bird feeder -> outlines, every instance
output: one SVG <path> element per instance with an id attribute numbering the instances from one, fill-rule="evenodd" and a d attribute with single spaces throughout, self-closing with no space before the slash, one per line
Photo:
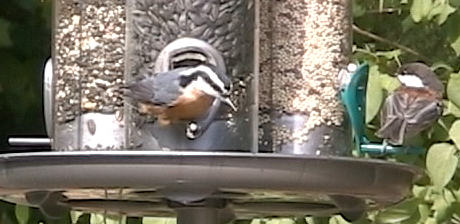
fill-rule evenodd
<path id="1" fill-rule="evenodd" d="M 86 1 L 60 0 L 55 5 L 54 54 L 53 58 L 54 70 L 53 119 L 53 148 L 60 151 L 103 150 L 195 150 L 246 151 L 255 150 L 255 141 L 253 142 L 254 111 L 255 95 L 252 89 L 255 75 L 254 56 L 254 7 L 251 1 L 228 1 L 224 3 L 203 1 L 188 2 L 135 0 L 119 1 Z M 230 100 L 237 106 L 237 111 L 232 111 L 215 102 L 206 114 L 191 121 L 182 121 L 164 126 L 155 121 L 155 117 L 140 116 L 138 105 L 125 97 L 121 88 L 124 84 L 173 69 L 199 64 L 211 64 L 226 72 L 234 85 Z M 186 134 L 194 130 L 195 138 L 189 139 Z"/>
<path id="2" fill-rule="evenodd" d="M 337 155 L 346 156 L 351 154 L 351 128 L 339 96 L 339 72 L 348 66 L 352 47 L 351 28 L 351 1 L 334 0 L 324 1 L 261 1 L 260 14 L 260 96 L 259 102 L 260 126 L 260 150 L 291 154 L 324 155 Z"/>
<path id="3" fill-rule="evenodd" d="M 73 210 L 135 216 L 177 217 L 177 223 L 196 223 L 223 224 L 235 219 L 274 217 L 326 216 L 340 214 L 348 220 L 356 220 L 367 210 L 380 208 L 400 202 L 409 194 L 413 181 L 422 175 L 420 170 L 411 166 L 386 161 L 351 158 L 352 130 L 358 134 L 359 149 L 365 149 L 362 134 L 367 64 L 350 65 L 349 57 L 351 46 L 351 0 L 260 1 L 254 0 L 57 0 L 54 6 L 54 33 L 52 62 L 47 63 L 45 79 L 45 118 L 53 152 L 12 153 L 0 155 L 0 197 L 5 200 L 36 207 L 48 216 L 58 218 Z M 192 121 L 183 121 L 166 127 L 158 125 L 154 117 L 144 116 L 133 102 L 124 95 L 122 86 L 147 76 L 197 64 L 211 64 L 225 71 L 234 84 L 231 99 L 237 107 L 236 112 L 220 106 L 216 100 L 204 116 Z M 187 138 L 186 131 L 195 131 L 196 139 Z"/>

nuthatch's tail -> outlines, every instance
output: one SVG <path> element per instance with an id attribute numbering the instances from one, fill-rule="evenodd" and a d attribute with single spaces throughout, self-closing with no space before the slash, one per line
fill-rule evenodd
<path id="1" fill-rule="evenodd" d="M 136 82 L 128 84 L 121 86 L 122 92 L 123 90 L 123 95 L 124 95 L 137 101 L 144 102 L 148 102 L 153 98 L 154 94 L 153 90 L 152 89 L 152 81 L 146 80 L 150 82 Z"/>

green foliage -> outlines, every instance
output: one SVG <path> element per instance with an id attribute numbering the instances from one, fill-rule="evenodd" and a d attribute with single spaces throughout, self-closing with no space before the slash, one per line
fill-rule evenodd
<path id="1" fill-rule="evenodd" d="M 460 107 L 460 74 L 456 73 L 452 73 L 450 76 L 450 78 L 447 87 L 447 96 L 448 98 L 455 106 Z"/>
<path id="2" fill-rule="evenodd" d="M 417 198 L 412 198 L 390 208 L 378 213 L 374 218 L 374 219 L 376 223 L 389 224 L 405 222 L 409 220 L 413 217 L 417 217 L 417 205 L 419 202 Z"/>
<path id="3" fill-rule="evenodd" d="M 458 159 L 455 154 L 457 150 L 456 147 L 447 143 L 437 143 L 439 144 L 434 144 L 430 147 L 426 157 L 426 166 L 429 176 L 432 181 L 432 183 L 437 190 L 441 190 L 449 183 L 453 176 L 456 170 L 458 162 Z"/>
<path id="4" fill-rule="evenodd" d="M 384 1 L 385 8 L 381 8 L 381 1 L 373 1 L 355 0 L 355 5 L 358 5 L 359 14 L 355 14 L 355 24 L 361 29 L 378 36 L 382 39 L 377 39 L 363 33 L 355 34 L 355 47 L 354 56 L 356 60 L 367 60 L 371 66 L 371 72 L 368 87 L 367 103 L 373 107 L 379 107 L 386 96 L 398 86 L 396 80 L 388 75 L 395 72 L 398 64 L 413 61 L 423 61 L 431 65 L 446 86 L 446 92 L 443 117 L 429 130 L 416 137 L 411 143 L 422 146 L 428 149 L 425 156 L 396 156 L 392 159 L 402 162 L 409 162 L 427 169 L 427 177 L 414 185 L 412 197 L 397 205 L 377 211 L 369 212 L 365 223 L 390 224 L 397 224 L 410 223 L 423 224 L 458 223 L 460 216 L 460 179 L 458 159 L 458 154 L 460 143 L 460 63 L 459 59 L 460 51 L 460 20 L 459 1 L 435 0 L 411 0 L 407 1 L 389 0 Z M 379 122 L 379 117 L 374 108 L 367 108 L 368 133 L 374 132 Z"/>

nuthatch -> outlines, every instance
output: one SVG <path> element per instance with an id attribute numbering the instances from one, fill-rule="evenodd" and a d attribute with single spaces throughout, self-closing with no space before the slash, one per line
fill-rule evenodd
<path id="1" fill-rule="evenodd" d="M 127 86 L 129 91 L 127 95 L 137 102 L 138 102 L 139 112 L 144 114 L 155 115 L 158 119 L 159 123 L 164 126 L 182 120 L 193 120 L 198 118 L 205 114 L 216 98 L 227 104 L 234 110 L 237 110 L 229 98 L 232 88 L 231 80 L 227 76 L 224 71 L 215 66 L 204 64 L 190 67 L 181 67 L 162 73 L 155 74 Z"/>
<path id="2" fill-rule="evenodd" d="M 433 71 L 426 65 L 422 63 L 410 63 L 402 66 L 396 74 L 402 85 L 386 98 L 384 105 L 381 112 L 381 127 L 376 133 L 377 136 L 384 139 L 384 144 L 398 145 L 402 145 L 405 139 L 416 135 L 431 126 L 442 114 L 442 97 L 444 90 L 444 86 Z"/>

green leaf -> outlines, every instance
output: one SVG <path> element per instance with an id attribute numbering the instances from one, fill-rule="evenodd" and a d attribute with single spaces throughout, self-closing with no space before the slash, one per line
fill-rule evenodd
<path id="1" fill-rule="evenodd" d="M 457 201 L 452 204 L 452 205 L 454 213 L 458 216 L 460 216 L 460 202 L 458 201 Z"/>
<path id="2" fill-rule="evenodd" d="M 410 218 L 405 220 L 399 223 L 402 224 L 411 224 L 418 223 L 421 219 L 421 215 L 418 209 L 418 205 L 417 208 L 414 213 Z"/>
<path id="3" fill-rule="evenodd" d="M 412 189 L 412 192 L 414 196 L 415 197 L 423 199 L 426 195 L 428 191 L 428 188 L 425 186 L 414 185 Z"/>
<path id="4" fill-rule="evenodd" d="M 444 25 L 447 33 L 447 40 L 451 43 L 458 39 L 460 35 L 460 29 L 458 29 L 458 25 L 460 22 L 460 14 L 458 10 L 457 12 L 450 15 L 448 19 Z M 452 3 L 452 1 L 449 2 Z M 458 0 L 459 1 L 460 3 L 460 0 Z"/>
<path id="5" fill-rule="evenodd" d="M 84 214 L 81 214 L 78 218 L 76 222 L 72 222 L 74 223 L 79 224 L 94 224 L 96 223 L 91 223 L 91 214 L 86 213 L 82 213 Z"/>
<path id="6" fill-rule="evenodd" d="M 427 16 L 426 17 L 427 20 L 431 20 L 436 16 L 441 13 L 442 9 L 442 3 L 439 1 L 435 1 L 431 7 L 431 8 Z"/>
<path id="7" fill-rule="evenodd" d="M 71 211 L 70 214 L 70 216 L 72 223 L 76 223 L 80 216 L 84 214 L 83 212 L 75 211 Z"/>
<path id="8" fill-rule="evenodd" d="M 401 85 L 399 81 L 395 78 L 387 75 L 382 75 L 381 77 L 380 75 L 380 80 L 382 88 L 386 90 L 388 92 L 392 92 Z"/>
<path id="9" fill-rule="evenodd" d="M 444 191 L 443 189 L 443 194 L 437 196 L 431 209 L 435 211 L 434 214 L 434 218 L 439 222 L 443 222 L 449 219 L 453 212 L 452 209 L 452 204 L 455 200 L 454 195 L 450 191 L 445 189 Z"/>
<path id="10" fill-rule="evenodd" d="M 435 188 L 439 190 L 446 186 L 453 176 L 457 167 L 458 159 L 455 155 L 457 149 L 453 145 L 445 143 L 439 143 L 431 146 L 428 151 L 426 158 L 426 165 L 429 176 Z"/>
<path id="11" fill-rule="evenodd" d="M 456 55 L 459 56 L 460 54 L 460 36 L 458 36 L 457 39 L 456 39 L 450 43 L 451 48 L 455 51 Z"/>
<path id="12" fill-rule="evenodd" d="M 411 219 L 410 218 L 414 215 L 416 215 L 417 210 L 417 206 L 420 201 L 416 198 L 411 198 L 401 203 L 391 207 L 378 213 L 375 218 L 375 223 L 384 224 L 388 224 L 399 223 L 405 220 Z"/>
<path id="13" fill-rule="evenodd" d="M 104 222 L 105 219 L 106 221 L 106 216 L 102 214 L 92 213 L 90 219 L 90 223 L 93 224 L 103 224 Z"/>
<path id="14" fill-rule="evenodd" d="M 439 224 L 436 220 L 435 218 L 431 217 L 430 217 L 426 219 L 424 223 L 425 224 Z"/>
<path id="15" fill-rule="evenodd" d="M 458 107 L 454 104 L 452 102 L 448 101 L 447 104 L 447 109 L 445 111 L 445 115 L 450 115 L 448 114 L 452 115 L 457 118 L 460 118 L 460 111 L 459 107 Z"/>
<path id="16" fill-rule="evenodd" d="M 449 131 L 449 134 L 451 138 L 457 147 L 458 148 L 460 148 L 460 120 L 456 120 L 452 125 Z"/>
<path id="17" fill-rule="evenodd" d="M 451 115 L 445 115 L 443 116 L 442 116 L 438 123 L 442 126 L 447 130 L 451 130 L 450 129 L 453 123 L 457 120 L 455 116 Z"/>
<path id="18" fill-rule="evenodd" d="M 160 218 L 148 217 L 144 217 L 143 220 L 143 224 L 175 224 L 176 222 L 176 220 L 172 218 Z"/>
<path id="19" fill-rule="evenodd" d="M 450 76 L 449 83 L 448 81 L 447 88 L 447 96 L 450 101 L 456 106 L 460 108 L 460 74 L 456 73 L 452 73 Z"/>
<path id="20" fill-rule="evenodd" d="M 380 51 L 375 53 L 375 55 L 380 56 L 382 56 L 389 60 L 397 58 L 401 55 L 402 51 L 399 49 L 395 49 L 397 50 L 387 51 Z"/>
<path id="21" fill-rule="evenodd" d="M 452 124 L 455 119 L 455 117 L 449 114 L 449 109 L 445 110 L 444 109 L 443 115 L 433 126 L 430 130 L 429 133 L 430 140 L 433 142 L 442 142 L 451 140 L 449 132 L 450 128 Z M 454 104 L 450 103 L 446 100 L 445 99 L 443 103 L 452 105 Z"/>
<path id="22" fill-rule="evenodd" d="M 121 215 L 107 214 L 102 214 L 92 213 L 91 216 L 90 223 L 93 224 L 118 224 L 125 223 L 125 217 Z"/>
<path id="23" fill-rule="evenodd" d="M 455 41 L 450 44 L 450 45 L 455 52 L 458 57 L 460 54 L 460 36 L 459 38 L 455 40 Z"/>
<path id="24" fill-rule="evenodd" d="M 20 205 L 16 205 L 15 208 L 15 214 L 17 218 L 18 222 L 18 224 L 27 224 L 27 223 L 29 219 L 29 208 L 28 206 Z"/>
<path id="25" fill-rule="evenodd" d="M 410 9 L 410 13 L 412 18 L 416 23 L 421 21 L 421 20 L 427 16 L 431 9 L 433 4 L 433 1 L 431 0 L 414 0 L 412 5 Z"/>
<path id="26" fill-rule="evenodd" d="M 450 140 L 451 136 L 449 134 L 448 129 L 447 129 L 444 127 L 438 122 L 436 123 L 435 123 L 430 131 L 430 140 L 434 142 L 441 142 Z"/>
<path id="27" fill-rule="evenodd" d="M 371 65 L 370 68 L 369 73 L 369 77 L 367 85 L 366 108 L 366 123 L 368 123 L 372 121 L 379 112 L 384 96 L 381 85 L 380 84 L 380 77 L 377 65 Z"/>
<path id="28" fill-rule="evenodd" d="M 442 61 L 438 61 L 434 63 L 433 63 L 431 67 L 433 71 L 435 71 L 439 69 L 443 69 L 446 73 L 447 74 L 449 74 L 453 72 L 454 70 L 451 66 Z"/>
<path id="29" fill-rule="evenodd" d="M 358 4 L 357 1 L 353 1 L 352 12 L 353 17 L 356 18 L 360 17 L 364 15 L 366 11 L 365 7 L 361 4 Z"/>
<path id="30" fill-rule="evenodd" d="M 427 17 L 428 20 L 430 20 L 436 17 L 436 21 L 438 25 L 440 25 L 444 23 L 447 19 L 449 15 L 456 11 L 456 9 L 451 6 L 450 6 L 448 2 L 444 2 L 436 1 L 434 4 Z"/>
<path id="31" fill-rule="evenodd" d="M 341 217 L 340 215 L 335 215 L 337 216 L 332 216 L 329 220 L 329 224 L 349 224 L 349 222 L 348 222 Z"/>
<path id="32" fill-rule="evenodd" d="M 444 3 L 446 4 L 442 4 L 442 8 L 440 13 L 437 17 L 437 24 L 440 25 L 444 23 L 447 19 L 449 15 L 456 11 L 457 10 L 453 7 L 448 4 L 450 3 Z"/>
<path id="33" fill-rule="evenodd" d="M 455 196 L 451 191 L 447 189 L 443 189 L 441 193 L 437 195 L 436 196 L 434 200 L 433 204 L 431 208 L 433 210 L 437 210 L 442 209 L 446 207 L 446 205 L 449 205 L 455 201 L 456 201 Z"/>
<path id="34" fill-rule="evenodd" d="M 404 32 L 408 32 L 406 31 L 410 30 L 415 27 L 416 24 L 410 16 L 407 16 L 401 23 L 401 24 L 403 31 Z"/>
<path id="35" fill-rule="evenodd" d="M 12 42 L 10 38 L 9 32 L 10 22 L 1 18 L 0 19 L 0 47 L 10 47 L 12 44 Z"/>
<path id="36" fill-rule="evenodd" d="M 418 210 L 420 214 L 420 221 L 423 222 L 428 219 L 428 218 L 431 214 L 431 212 L 430 208 L 428 204 L 420 203 L 418 206 Z"/>

